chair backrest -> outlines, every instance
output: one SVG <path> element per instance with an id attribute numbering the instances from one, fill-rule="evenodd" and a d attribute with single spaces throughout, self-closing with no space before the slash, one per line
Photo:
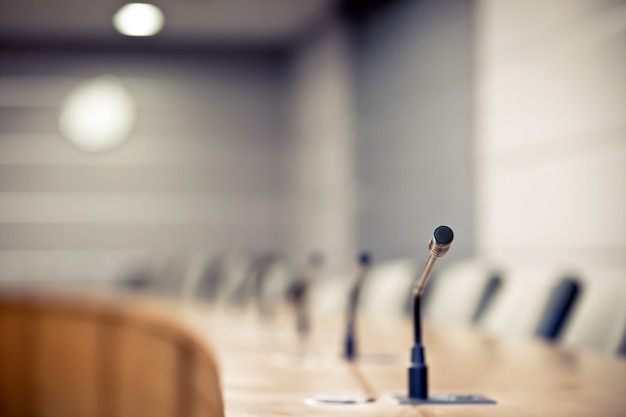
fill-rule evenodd
<path id="1" fill-rule="evenodd" d="M 124 272 L 120 278 L 116 280 L 114 284 L 117 289 L 121 291 L 128 291 L 136 293 L 141 292 L 149 292 L 151 287 L 154 285 L 155 274 L 151 265 L 146 262 L 141 263 L 136 263 L 126 270 Z"/>
<path id="2" fill-rule="evenodd" d="M 621 356 L 626 357 L 626 306 L 623 305 L 621 310 L 611 332 L 611 337 L 609 340 L 609 351 L 613 352 Z"/>
<path id="3" fill-rule="evenodd" d="M 433 291 L 426 305 L 425 315 L 433 322 L 452 324 L 467 324 L 479 322 L 483 317 L 493 302 L 498 296 L 503 285 L 501 275 L 496 267 L 492 266 L 489 262 L 481 259 L 473 258 L 458 261 L 442 270 L 432 279 Z"/>
<path id="4" fill-rule="evenodd" d="M 264 270 L 260 271 L 261 276 L 257 277 L 257 284 L 259 288 L 257 290 L 257 302 L 261 313 L 272 313 L 276 307 L 285 302 L 286 298 L 286 294 L 292 279 L 289 269 L 285 261 L 278 259 L 274 259 Z"/>
<path id="5" fill-rule="evenodd" d="M 535 332 L 536 336 L 549 340 L 555 340 L 559 338 L 561 331 L 569 318 L 579 298 L 582 289 L 578 278 L 572 277 L 567 277 L 560 280 L 552 289 L 539 321 L 538 325 Z"/>
<path id="6" fill-rule="evenodd" d="M 536 335 L 546 337 L 538 332 L 542 322 L 551 319 L 545 315 L 556 315 L 560 316 L 559 320 L 552 320 L 559 326 L 564 323 L 573 304 L 569 303 L 551 303 L 556 287 L 567 277 L 576 276 L 551 265 L 515 265 L 508 268 L 501 293 L 488 310 L 480 324 L 485 329 L 490 332 L 502 335 L 524 337 Z M 562 307 L 567 310 L 563 315 Z M 556 331 L 558 335 L 559 327 Z"/>
<path id="7" fill-rule="evenodd" d="M 185 255 L 179 254 L 171 254 L 162 257 L 158 260 L 147 261 L 145 260 L 141 263 L 136 263 L 119 278 L 116 283 L 117 288 L 121 290 L 126 290 L 137 293 L 141 293 L 171 297 L 177 297 L 181 296 L 183 287 L 186 264 L 187 260 Z"/>
<path id="8" fill-rule="evenodd" d="M 189 254 L 183 253 L 177 253 L 164 257 L 158 264 L 156 270 L 155 279 L 153 285 L 150 289 L 150 293 L 162 296 L 177 298 L 183 294 L 183 290 Z"/>
<path id="9" fill-rule="evenodd" d="M 359 306 L 360 311 L 372 316 L 383 317 L 398 317 L 406 314 L 406 310 L 407 302 L 411 295 L 411 288 L 416 278 L 417 270 L 414 261 L 410 260 L 393 260 L 374 265 L 366 276 L 362 289 Z"/>
<path id="10" fill-rule="evenodd" d="M 585 349 L 589 349 L 612 354 L 619 353 L 621 339 L 626 329 L 626 273 L 620 277 L 610 273 L 601 273 L 592 279 L 588 279 L 585 283 L 585 289 L 581 297 L 580 302 L 564 330 L 562 342 L 565 346 Z"/>
<path id="11" fill-rule="evenodd" d="M 193 298 L 198 298 L 204 300 L 202 301 L 214 302 L 219 299 L 223 284 L 224 275 L 223 271 L 226 263 L 224 255 L 217 255 L 204 265 L 204 266 L 199 272 L 198 281 L 193 290 Z"/>
<path id="12" fill-rule="evenodd" d="M 127 417 L 150 416 L 158 417 L 211 416 L 220 417 L 224 414 L 216 363 L 206 346 L 194 333 L 150 308 L 132 303 L 115 303 L 111 300 L 10 291 L 3 289 L 0 293 L 0 415 L 13 416 L 26 415 L 36 417 Z"/>
<path id="13" fill-rule="evenodd" d="M 485 315 L 489 308 L 500 292 L 504 283 L 502 276 L 498 273 L 494 273 L 485 281 L 477 304 L 472 315 L 471 321 L 475 324 L 479 323 Z"/>
<path id="14" fill-rule="evenodd" d="M 348 276 L 324 276 L 316 280 L 312 285 L 311 298 L 311 309 L 317 313 L 343 313 L 346 311 L 349 292 L 352 282 L 352 278 Z"/>
<path id="15" fill-rule="evenodd" d="M 200 288 L 203 283 L 202 281 L 207 277 L 206 273 L 214 264 L 219 259 L 212 252 L 205 250 L 196 250 L 189 255 L 186 261 L 183 280 L 181 288 L 181 296 L 183 300 L 188 301 L 192 300 L 199 296 Z"/>
<path id="16" fill-rule="evenodd" d="M 247 287 L 253 284 L 251 281 L 252 277 L 252 259 L 246 256 L 233 254 L 227 256 L 223 259 L 222 276 L 220 279 L 221 283 L 220 295 L 223 301 L 230 303 L 239 303 L 242 293 L 248 291 Z"/>

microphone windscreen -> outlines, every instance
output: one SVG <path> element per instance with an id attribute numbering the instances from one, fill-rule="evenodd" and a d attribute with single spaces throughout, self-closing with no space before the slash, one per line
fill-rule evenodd
<path id="1" fill-rule="evenodd" d="M 440 226 L 435 229 L 433 236 L 437 244 L 445 245 L 449 245 L 453 241 L 454 235 L 453 230 L 446 226 Z"/>
<path id="2" fill-rule="evenodd" d="M 370 265 L 372 261 L 372 257 L 370 253 L 363 251 L 365 252 L 361 252 L 359 255 L 358 261 L 360 265 Z"/>

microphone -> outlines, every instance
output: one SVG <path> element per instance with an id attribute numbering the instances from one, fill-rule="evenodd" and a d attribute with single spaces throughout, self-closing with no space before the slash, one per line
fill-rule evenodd
<path id="1" fill-rule="evenodd" d="M 288 294 L 288 298 L 292 301 L 294 308 L 296 323 L 296 329 L 301 342 L 305 342 L 310 332 L 309 292 L 311 286 L 317 278 L 324 263 L 324 257 L 320 252 L 315 252 L 309 258 L 308 264 L 303 276 L 296 279 L 289 289 Z"/>
<path id="2" fill-rule="evenodd" d="M 414 289 L 414 297 L 422 297 L 433 270 L 435 262 L 437 259 L 445 255 L 449 249 L 454 237 L 453 231 L 448 226 L 439 226 L 434 232 L 429 242 L 428 248 L 430 255 L 428 259 L 423 272 Z"/>
<path id="3" fill-rule="evenodd" d="M 361 288 L 372 260 L 371 254 L 365 252 L 361 252 L 357 259 L 356 271 L 351 291 L 349 296 L 347 309 L 346 334 L 344 353 L 345 359 L 350 362 L 348 368 L 366 395 L 317 395 L 304 400 L 308 404 L 351 404 L 355 405 L 371 403 L 375 401 L 376 394 L 367 382 L 353 361 L 356 359 L 356 341 L 355 337 L 356 315 Z"/>
<path id="4" fill-rule="evenodd" d="M 349 361 L 353 361 L 357 358 L 356 339 L 356 316 L 358 307 L 358 303 L 363 282 L 370 266 L 372 261 L 372 257 L 368 252 L 363 252 L 359 254 L 357 262 L 357 270 L 352 289 L 349 296 L 347 313 L 346 328 L 346 335 L 344 347 L 344 358 Z"/>
<path id="5" fill-rule="evenodd" d="M 425 361 L 424 347 L 422 343 L 421 314 L 421 299 L 432 274 L 436 260 L 447 253 L 454 238 L 454 232 L 447 226 L 439 226 L 435 230 L 428 244 L 429 256 L 421 276 L 413 288 L 414 338 L 414 345 L 411 351 L 411 364 L 408 370 L 408 396 L 398 396 L 399 404 L 495 404 L 495 401 L 479 395 L 449 395 L 429 396 L 428 387 L 428 368 Z"/>
<path id="6" fill-rule="evenodd" d="M 427 284 L 432 274 L 436 260 L 447 253 L 454 236 L 453 232 L 448 226 L 439 226 L 435 231 L 429 242 L 428 248 L 430 254 L 420 278 L 415 285 L 413 293 L 414 299 L 413 305 L 414 311 L 414 344 L 411 356 L 411 365 L 409 368 L 409 397 L 413 398 L 428 399 L 428 369 L 425 362 L 424 349 L 422 343 L 421 318 L 421 298 L 425 290 Z"/>

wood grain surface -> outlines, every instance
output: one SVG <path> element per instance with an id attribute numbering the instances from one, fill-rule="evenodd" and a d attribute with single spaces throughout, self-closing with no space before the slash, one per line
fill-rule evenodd
<path id="1" fill-rule="evenodd" d="M 341 358 L 344 322 L 341 316 L 314 317 L 311 336 L 304 342 L 297 337 L 294 320 L 288 309 L 271 318 L 260 318 L 253 312 L 218 309 L 202 304 L 183 304 L 165 300 L 148 299 L 120 301 L 120 296 L 92 296 L 76 295 L 60 297 L 64 306 L 83 305 L 81 309 L 66 309 L 67 319 L 51 318 L 39 319 L 35 334 L 42 341 L 34 352 L 28 350 L 29 333 L 24 331 L 25 320 L 4 302 L 0 311 L 0 324 L 2 328 L 0 394 L 6 412 L 25 410 L 31 415 L 61 415 L 41 408 L 44 400 L 70 415 L 131 416 L 222 416 L 222 400 L 226 417 L 275 416 L 543 416 L 547 417 L 584 416 L 626 416 L 626 361 L 618 358 L 565 350 L 536 340 L 498 340 L 474 329 L 425 326 L 425 338 L 431 393 L 483 394 L 497 401 L 497 405 L 445 405 L 399 406 L 393 394 L 406 394 L 407 365 L 411 343 L 411 323 L 407 320 L 382 320 L 370 317 L 358 317 L 359 361 L 349 364 Z M 52 359 L 67 355 L 67 341 L 58 338 L 54 330 L 61 327 L 80 338 L 75 363 L 66 366 Z M 89 324 L 87 310 L 94 315 L 111 304 L 125 306 L 116 309 L 117 318 L 97 334 Z M 318 395 L 374 397 L 375 402 L 359 405 L 315 404 L 308 400 Z M 91 384 L 76 385 L 80 379 L 90 380 L 89 373 L 96 373 L 100 379 L 117 381 L 118 389 L 110 392 L 99 390 Z M 67 386 L 81 398 L 75 402 L 53 382 L 59 373 L 69 380 Z M 111 352 L 100 357 L 100 367 L 93 365 L 93 346 L 99 340 L 100 352 Z M 220 383 L 216 383 L 216 364 L 207 352 L 214 352 L 219 365 Z M 37 298 L 49 304 L 48 295 Z M 24 360 L 30 357 L 36 358 L 34 364 Z M 0 291 L 3 300 L 12 297 Z M 113 351 L 101 347 L 118 346 Z M 117 321 L 123 322 L 124 326 L 113 326 Z M 53 350 L 43 352 L 44 345 Z M 19 393 L 19 386 L 28 388 Z"/>
<path id="2" fill-rule="evenodd" d="M 63 294 L 47 291 L 1 289 L 0 294 L 0 417 L 166 417 L 189 416 L 220 417 L 224 416 L 217 364 L 208 344 L 176 317 L 176 308 L 163 305 L 157 301 L 137 300 L 120 297 L 85 294 Z"/>
<path id="3" fill-rule="evenodd" d="M 499 340 L 473 329 L 463 328 L 436 328 L 427 325 L 425 331 L 426 354 L 429 367 L 431 394 L 483 394 L 497 401 L 497 405 L 442 405 L 414 406 L 398 405 L 393 395 L 407 393 L 407 367 L 412 340 L 410 321 L 384 321 L 363 317 L 359 320 L 359 349 L 362 353 L 358 362 L 351 364 L 341 360 L 343 317 L 317 317 L 313 326 L 313 333 L 306 346 L 299 345 L 292 318 L 285 313 L 269 324 L 251 315 L 221 314 L 209 311 L 203 312 L 199 305 L 186 319 L 204 322 L 200 331 L 215 345 L 222 374 L 226 413 L 228 417 L 293 415 L 312 416 L 328 415 L 365 416 L 564 416 L 626 416 L 626 360 L 584 352 L 568 351 L 537 340 Z M 336 396 L 373 396 L 377 401 L 364 405 L 317 405 L 308 403 L 307 399 L 321 394 Z"/>

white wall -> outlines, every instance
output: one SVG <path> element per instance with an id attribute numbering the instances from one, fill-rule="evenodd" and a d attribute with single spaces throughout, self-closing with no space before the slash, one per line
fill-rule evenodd
<path id="1" fill-rule="evenodd" d="M 287 210 L 286 156 L 284 135 L 282 67 L 274 57 L 257 54 L 218 53 L 178 54 L 170 56 L 57 52 L 39 53 L 4 52 L 0 57 L 0 279 L 106 279 L 120 273 L 129 262 L 142 257 L 160 258 L 169 253 L 199 248 L 222 251 L 279 250 L 285 232 L 283 218 Z M 117 76 L 135 98 L 139 109 L 138 124 L 130 140 L 121 148 L 102 154 L 86 154 L 77 150 L 57 132 L 57 118 L 62 100 L 77 82 L 103 73 Z"/>
<path id="2" fill-rule="evenodd" d="M 327 261 L 327 271 L 335 274 L 352 270 L 355 258 L 354 163 L 354 141 L 352 75 L 350 40 L 344 28 L 335 22 L 329 22 L 300 47 L 293 58 L 291 86 L 293 90 L 288 113 L 292 123 L 290 153 L 290 184 L 293 214 L 289 244 L 293 258 L 298 263 L 303 263 L 312 251 L 319 250 L 325 254 Z"/>
<path id="3" fill-rule="evenodd" d="M 477 200 L 476 221 L 479 252 L 486 256 L 518 260 L 541 259 L 582 268 L 626 268 L 626 4 L 622 1 L 599 0 L 523 1 L 480 0 L 478 10 L 478 81 L 476 168 Z"/>

